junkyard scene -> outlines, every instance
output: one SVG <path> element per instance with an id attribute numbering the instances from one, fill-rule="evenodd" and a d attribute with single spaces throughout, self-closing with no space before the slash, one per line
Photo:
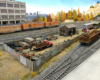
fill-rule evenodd
<path id="1" fill-rule="evenodd" d="M 92 0 L 93 1 L 80 1 L 78 0 L 79 2 L 76 7 L 78 9 L 70 8 L 76 5 L 74 4 L 71 5 L 71 0 L 66 3 L 67 2 L 62 0 L 61 2 L 57 1 L 50 1 L 44 2 L 46 1 L 40 2 L 39 0 L 35 1 L 25 1 L 21 0 L 17 1 L 13 0 L 0 0 L 0 80 L 98 80 L 100 79 L 99 75 L 100 75 L 100 43 L 100 2 Z M 57 5 L 62 5 L 62 6 L 67 8 L 68 6 L 69 4 L 70 9 L 63 9 Z M 84 11 L 80 5 L 85 5 L 84 2 L 85 3 L 89 4 L 85 6 Z M 90 5 L 89 3 L 94 4 L 95 2 L 95 5 Z M 77 3 L 73 0 L 73 3 Z M 64 5 L 65 3 L 68 4 L 68 5 Z M 51 6 L 51 5 L 55 7 L 51 7 Z M 44 13 L 42 12 L 46 12 L 46 14 Z M 33 9 L 34 13 L 32 11 Z M 87 7 L 88 9 L 85 8 Z"/>

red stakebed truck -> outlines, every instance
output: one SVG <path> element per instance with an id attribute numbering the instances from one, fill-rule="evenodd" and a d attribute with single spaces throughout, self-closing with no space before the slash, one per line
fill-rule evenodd
<path id="1" fill-rule="evenodd" d="M 39 49 L 42 50 L 44 46 L 45 47 L 52 47 L 53 43 L 47 40 L 42 40 L 44 41 L 37 41 L 32 43 L 32 47 L 35 49 Z"/>

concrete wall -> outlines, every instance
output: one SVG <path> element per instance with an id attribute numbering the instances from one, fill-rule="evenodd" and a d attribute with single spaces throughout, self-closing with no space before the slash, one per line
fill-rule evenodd
<path id="1" fill-rule="evenodd" d="M 24 21 L 26 21 L 26 3 L 23 2 L 18 2 L 18 1 L 5 1 L 6 0 L 0 1 L 0 22 L 1 24 L 0 25 L 3 25 L 3 24 L 11 24 L 11 21 L 14 21 L 14 24 L 16 24 L 18 21 L 20 23 Z M 14 16 L 14 18 L 10 16 Z M 9 11 L 9 10 L 12 10 L 12 11 Z M 19 17 L 17 17 L 19 15 Z M 6 4 L 6 5 L 5 5 Z M 13 12 L 12 12 L 13 11 Z"/>

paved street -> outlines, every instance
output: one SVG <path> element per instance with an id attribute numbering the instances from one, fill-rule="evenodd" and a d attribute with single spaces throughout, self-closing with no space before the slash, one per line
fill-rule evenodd
<path id="1" fill-rule="evenodd" d="M 81 64 L 75 69 L 63 78 L 62 80 L 100 80 L 100 49 L 98 50 L 90 57 Z"/>

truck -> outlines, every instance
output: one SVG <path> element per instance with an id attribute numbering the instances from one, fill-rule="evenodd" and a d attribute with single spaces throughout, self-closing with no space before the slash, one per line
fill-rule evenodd
<path id="1" fill-rule="evenodd" d="M 83 31 L 85 32 L 89 32 L 92 28 L 93 30 L 93 23 L 88 23 L 83 25 Z"/>
<path id="2" fill-rule="evenodd" d="M 36 41 L 32 43 L 33 50 L 34 49 L 38 49 L 42 50 L 44 46 L 45 47 L 52 47 L 53 45 L 53 43 L 47 40 L 39 40 L 41 41 Z"/>

